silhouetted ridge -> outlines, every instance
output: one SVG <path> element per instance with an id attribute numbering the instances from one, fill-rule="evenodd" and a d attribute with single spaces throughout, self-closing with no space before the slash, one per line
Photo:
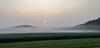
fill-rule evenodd
<path id="1" fill-rule="evenodd" d="M 28 25 L 22 25 L 18 26 L 15 27 L 34 27 L 36 26 Z"/>
<path id="2" fill-rule="evenodd" d="M 100 18 L 97 18 L 99 19 L 89 21 L 83 24 L 80 25 L 100 25 Z"/>
<path id="3" fill-rule="evenodd" d="M 81 24 L 71 29 L 85 30 L 100 30 L 100 18 L 97 18 L 99 19 L 89 21 L 83 24 Z"/>

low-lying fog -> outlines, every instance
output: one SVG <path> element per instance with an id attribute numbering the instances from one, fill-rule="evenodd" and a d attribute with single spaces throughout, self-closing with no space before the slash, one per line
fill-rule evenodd
<path id="1" fill-rule="evenodd" d="M 79 33 L 83 32 L 81 33 L 92 32 L 100 32 L 99 30 L 71 30 L 70 27 L 49 27 L 45 28 L 39 27 L 9 27 L 11 28 L 1 29 L 0 28 L 0 33 Z"/>

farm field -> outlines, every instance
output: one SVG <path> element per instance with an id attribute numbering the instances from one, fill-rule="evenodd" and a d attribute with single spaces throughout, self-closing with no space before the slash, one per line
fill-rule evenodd
<path id="1" fill-rule="evenodd" d="M 31 41 L 35 41 L 48 40 L 55 40 L 68 39 L 76 39 L 89 38 L 100 38 L 100 33 L 8 33 L 4 34 L 0 34 L 0 43 L 14 42 L 20 42 Z"/>
<path id="2" fill-rule="evenodd" d="M 6 34 L 0 34 L 0 48 L 95 48 L 100 47 L 100 33 L 10 33 Z"/>
<path id="3" fill-rule="evenodd" d="M 22 42 L 8 43 L 0 43 L 0 48 L 95 48 L 100 46 L 100 38 L 90 38 L 86 39 L 73 39 L 59 40 L 52 40 L 38 41 L 34 41 L 26 42 Z"/>

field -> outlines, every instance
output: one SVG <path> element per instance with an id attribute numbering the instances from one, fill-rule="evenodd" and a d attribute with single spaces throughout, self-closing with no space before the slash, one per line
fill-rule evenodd
<path id="1" fill-rule="evenodd" d="M 99 48 L 100 46 L 100 33 L 11 33 L 7 34 L 0 34 L 0 48 L 97 48 L 98 47 Z"/>
<path id="2" fill-rule="evenodd" d="M 89 39 L 76 39 L 62 40 L 53 40 L 39 41 L 35 41 L 27 42 L 23 42 L 9 43 L 2 43 L 0 44 L 0 48 L 95 48 L 100 46 L 100 38 L 91 38 Z"/>
<path id="3" fill-rule="evenodd" d="M 32 41 L 36 41 L 39 40 L 37 41 L 41 40 L 39 41 L 44 40 L 55 40 L 68 39 L 78 39 L 82 38 L 80 39 L 85 38 L 100 38 L 100 33 L 10 33 L 6 34 L 0 34 L 0 43 L 14 42 L 19 42 Z"/>

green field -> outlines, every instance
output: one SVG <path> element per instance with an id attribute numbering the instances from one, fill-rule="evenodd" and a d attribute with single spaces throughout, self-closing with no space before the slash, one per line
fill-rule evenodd
<path id="1" fill-rule="evenodd" d="M 44 40 L 57 40 L 61 39 L 59 40 L 64 39 L 78 39 L 82 38 L 80 39 L 85 38 L 100 38 L 100 33 L 9 33 L 5 34 L 0 34 L 0 43 L 13 42 L 19 42 L 30 41 L 34 41 L 41 40 L 39 41 Z"/>
<path id="2" fill-rule="evenodd" d="M 100 38 L 89 38 L 85 39 L 73 39 L 59 40 L 52 40 L 38 41 L 24 42 L 8 43 L 0 43 L 0 48 L 95 48 L 100 46 Z"/>

